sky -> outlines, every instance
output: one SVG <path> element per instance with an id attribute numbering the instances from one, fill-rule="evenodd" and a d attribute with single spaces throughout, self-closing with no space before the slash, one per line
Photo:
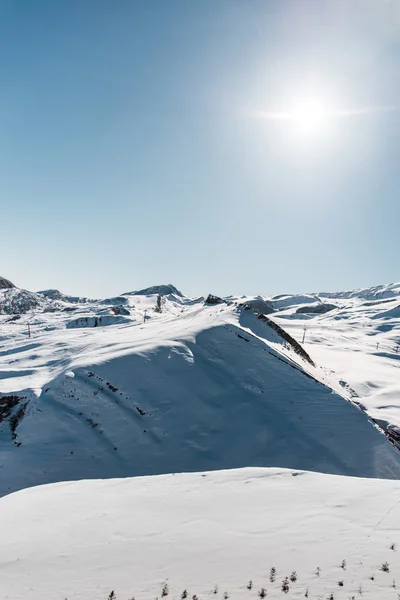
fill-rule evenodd
<path id="1" fill-rule="evenodd" d="M 400 2 L 394 0 L 21 0 L 0 0 L 0 275 L 29 290 L 57 288 L 67 293 L 99 297 L 171 282 L 188 295 L 261 294 L 352 289 L 400 280 L 399 264 L 400 182 Z"/>

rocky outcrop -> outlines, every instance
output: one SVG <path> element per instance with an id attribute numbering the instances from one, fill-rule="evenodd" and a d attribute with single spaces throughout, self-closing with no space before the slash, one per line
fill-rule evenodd
<path id="1" fill-rule="evenodd" d="M 333 310 L 337 308 L 337 306 L 333 304 L 325 303 L 316 304 L 303 306 L 296 309 L 296 314 L 324 314 Z"/>
<path id="2" fill-rule="evenodd" d="M 223 299 L 217 296 L 215 296 L 211 294 L 209 294 L 205 301 L 205 304 L 214 305 L 223 303 Z"/>
<path id="3" fill-rule="evenodd" d="M 56 310 L 57 307 L 55 303 L 38 294 L 14 287 L 12 288 L 4 289 L 0 290 L 0 314 L 16 315 L 25 314 L 33 310 L 46 311 Z"/>
<path id="4" fill-rule="evenodd" d="M 64 294 L 56 289 L 49 289 L 45 290 L 42 290 L 36 293 L 42 295 L 51 300 L 57 300 L 69 303 L 86 303 L 90 301 L 88 298 L 84 297 L 73 296 Z"/>
<path id="5" fill-rule="evenodd" d="M 10 281 L 2 277 L 0 277 L 0 289 L 9 289 L 17 287 Z"/>
<path id="6" fill-rule="evenodd" d="M 312 365 L 315 366 L 314 362 L 309 355 L 299 343 L 286 331 L 276 323 L 264 315 L 260 313 L 257 318 L 263 321 L 270 327 L 276 331 L 293 349 L 297 354 Z"/>
<path id="7" fill-rule="evenodd" d="M 159 295 L 164 296 L 172 294 L 176 296 L 183 297 L 183 295 L 176 287 L 171 284 L 166 285 L 159 285 L 131 292 L 127 292 L 127 293 L 123 295 L 155 295 L 155 294 Z"/>

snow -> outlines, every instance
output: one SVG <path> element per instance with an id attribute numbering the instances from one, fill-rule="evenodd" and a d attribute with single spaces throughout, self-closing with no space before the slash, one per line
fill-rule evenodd
<path id="1" fill-rule="evenodd" d="M 299 341 L 303 339 L 305 320 L 307 328 L 304 347 L 326 371 L 326 381 L 332 381 L 332 375 L 336 376 L 348 385 L 358 396 L 357 400 L 365 407 L 369 415 L 384 426 L 389 423 L 400 427 L 400 380 L 399 376 L 400 344 L 400 284 L 392 284 L 358 292 L 336 294 L 333 299 L 338 308 L 324 315 L 295 315 L 293 308 L 285 312 L 275 313 L 272 318 Z M 366 301 L 365 298 L 374 299 Z"/>
<path id="2" fill-rule="evenodd" d="M 9 600 L 106 600 L 114 589 L 117 600 L 160 599 L 163 585 L 168 584 L 170 600 L 179 600 L 184 589 L 191 597 L 257 600 L 260 589 L 265 586 L 269 598 L 282 598 L 282 580 L 296 570 L 297 580 L 289 583 L 288 598 L 313 598 L 398 600 L 397 577 L 400 585 L 400 454 L 382 433 L 384 429 L 400 447 L 400 383 L 398 373 L 400 354 L 400 283 L 363 290 L 325 294 L 237 297 L 231 296 L 217 305 L 207 305 L 202 298 L 186 298 L 172 286 L 159 286 L 102 300 L 88 300 L 49 290 L 37 294 L 16 288 L 0 290 L 0 550 L 0 597 Z M 164 293 L 160 313 L 156 311 L 157 295 Z M 276 581 L 270 581 L 270 568 L 276 567 Z M 303 346 L 310 358 L 294 343 L 290 336 Z M 270 324 L 269 317 L 289 334 Z M 387 561 L 389 573 L 380 569 Z"/>
<path id="3" fill-rule="evenodd" d="M 260 587 L 266 587 L 269 598 L 285 598 L 280 588 L 283 578 L 296 571 L 297 581 L 291 584 L 287 598 L 303 598 L 308 587 L 309 598 L 326 599 L 332 592 L 335 599 L 359 598 L 359 585 L 364 599 L 397 600 L 398 590 L 392 586 L 400 571 L 399 534 L 400 512 L 400 482 L 372 480 L 277 469 L 246 469 L 237 470 L 57 484 L 25 490 L 0 499 L 0 541 L 1 597 L 8 600 L 105 600 L 113 589 L 118 600 L 160 598 L 163 583 L 169 584 L 169 598 L 177 600 L 185 588 L 190 599 L 195 593 L 200 600 L 213 597 L 220 600 L 225 593 L 239 600 L 257 600 Z M 276 582 L 269 581 L 271 567 L 277 570 Z M 382 563 L 388 561 L 389 573 L 380 571 Z M 246 589 L 250 579 L 253 583 L 253 590 Z M 217 584 L 219 590 L 215 596 L 212 591 Z M 345 559 L 346 569 L 340 568 Z"/>
<path id="4" fill-rule="evenodd" d="M 353 298 L 368 299 L 391 298 L 400 296 L 400 282 L 384 285 L 380 285 L 370 288 L 366 288 L 348 291 L 324 293 L 318 293 L 317 295 L 321 297 L 340 298 Z"/>
<path id="5" fill-rule="evenodd" d="M 292 345 L 252 311 L 232 301 L 209 307 L 202 301 L 167 295 L 163 300 L 161 315 L 155 311 L 157 296 L 126 296 L 130 316 L 116 316 L 101 301 L 75 305 L 74 318 L 65 310 L 24 316 L 17 322 L 0 324 L 0 334 L 4 346 L 0 358 L 0 393 L 19 395 L 23 414 L 17 415 L 18 407 L 0 423 L 0 496 L 28 486 L 65 480 L 157 474 L 254 466 L 292 468 L 346 475 L 387 478 L 400 478 L 400 454 L 352 401 L 336 376 L 298 354 Z M 27 320 L 30 324 L 31 338 L 27 337 Z"/>

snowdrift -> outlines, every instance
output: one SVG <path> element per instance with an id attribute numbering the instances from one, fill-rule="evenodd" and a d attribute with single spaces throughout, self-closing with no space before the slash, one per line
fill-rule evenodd
<path id="1" fill-rule="evenodd" d="M 269 599 L 304 598 L 307 590 L 309 599 L 327 599 L 332 594 L 335 599 L 362 598 L 378 600 L 398 600 L 397 582 L 400 569 L 399 536 L 400 510 L 400 482 L 367 480 L 276 469 L 253 469 L 170 475 L 132 479 L 65 483 L 24 490 L 0 500 L 0 535 L 1 596 L 13 600 L 106 600 L 113 589 L 117 600 L 160 598 L 163 585 L 168 584 L 168 598 L 179 598 L 185 589 L 188 597 L 223 599 L 225 594 L 239 600 L 258 600 L 258 592 L 265 586 Z M 281 593 L 282 582 L 289 577 L 289 595 Z M 273 566 L 276 571 L 275 577 L 269 577 Z M 387 563 L 388 572 L 380 570 Z"/>

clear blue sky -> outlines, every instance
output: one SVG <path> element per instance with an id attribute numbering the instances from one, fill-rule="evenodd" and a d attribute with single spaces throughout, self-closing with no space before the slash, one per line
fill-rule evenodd
<path id="1" fill-rule="evenodd" d="M 188 294 L 273 293 L 332 290 L 359 287 L 399 280 L 400 84 L 400 2 L 379 0 L 0 0 L 0 145 L 1 251 L 0 274 L 31 290 L 56 287 L 67 293 L 103 296 L 160 283 L 173 283 Z M 316 123 L 303 104 L 311 96 L 321 114 Z"/>

